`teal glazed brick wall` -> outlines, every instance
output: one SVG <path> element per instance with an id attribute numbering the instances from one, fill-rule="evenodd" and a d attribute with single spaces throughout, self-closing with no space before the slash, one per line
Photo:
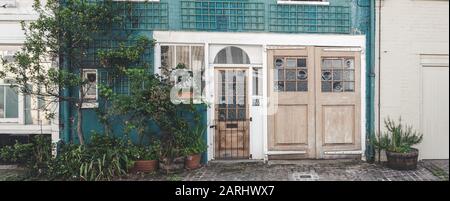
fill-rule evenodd
<path id="1" fill-rule="evenodd" d="M 374 86 L 373 71 L 374 57 L 373 53 L 374 23 L 374 0 L 329 0 L 330 5 L 283 5 L 277 4 L 277 0 L 162 0 L 158 2 L 115 2 L 115 6 L 121 9 L 121 15 L 126 16 L 124 23 L 114 26 L 112 35 L 100 37 L 94 43 L 85 65 L 94 68 L 99 68 L 95 56 L 97 50 L 115 46 L 126 36 L 134 36 L 143 35 L 151 38 L 153 30 L 194 31 L 231 32 L 264 32 L 302 34 L 332 34 L 367 35 L 367 47 L 366 51 L 367 57 L 367 133 L 373 133 L 374 106 L 373 96 Z M 75 129 L 66 127 L 69 121 L 74 121 L 75 107 L 63 103 L 61 109 L 61 122 L 67 122 L 61 125 L 66 129 L 61 129 L 61 136 L 63 140 L 67 141 L 69 137 L 76 138 Z M 94 110 L 85 110 L 83 124 L 84 130 L 87 135 L 92 131 L 102 132 L 103 128 L 98 119 Z M 126 92 L 126 78 L 117 81 L 115 88 L 120 92 Z M 152 64 L 154 57 L 151 49 L 146 52 L 143 61 Z M 100 80 L 108 74 L 99 69 Z M 63 92 L 77 95 L 78 89 Z M 202 108 L 204 119 L 206 125 L 206 109 Z M 116 130 L 120 131 L 121 127 L 117 126 Z M 121 41 L 131 44 L 132 41 Z M 150 65 L 148 69 L 153 69 Z"/>

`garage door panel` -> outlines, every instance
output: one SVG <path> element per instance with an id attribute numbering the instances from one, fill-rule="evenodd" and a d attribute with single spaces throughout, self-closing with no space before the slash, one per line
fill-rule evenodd
<path id="1" fill-rule="evenodd" d="M 361 58 L 361 53 L 357 51 L 353 52 L 345 51 L 329 51 L 324 48 L 316 48 L 316 64 L 316 112 L 316 140 L 317 146 L 316 150 L 319 158 L 329 158 L 333 152 L 345 153 L 348 152 L 358 152 L 362 150 L 361 143 Z M 340 155 L 333 155 L 333 157 L 341 157 L 345 158 L 345 154 Z"/>
<path id="2" fill-rule="evenodd" d="M 361 150 L 361 72 L 361 53 L 346 50 L 330 52 L 327 48 L 308 47 L 303 50 L 268 50 L 268 69 L 269 85 L 268 89 L 269 101 L 278 107 L 276 113 L 268 117 L 268 137 L 269 151 L 306 151 L 305 156 L 309 158 L 328 158 L 327 152 L 344 152 L 348 151 L 357 152 Z M 301 86 L 307 83 L 307 88 Z M 295 88 L 294 82 L 298 83 Z M 347 156 L 343 154 L 338 156 Z"/>
<path id="3" fill-rule="evenodd" d="M 419 145 L 420 151 L 420 159 L 449 159 L 449 78 L 449 67 L 425 67 L 423 70 L 423 86 L 422 95 L 423 99 L 422 118 L 422 124 L 424 137 L 424 141 Z"/>
<path id="4" fill-rule="evenodd" d="M 346 106 L 338 105 L 328 105 L 323 107 L 323 123 L 324 145 L 352 144 L 356 143 L 355 142 L 355 106 L 353 105 Z"/>
<path id="5" fill-rule="evenodd" d="M 276 146 L 281 145 L 306 145 L 308 142 L 308 105 L 291 105 L 285 106 L 283 105 L 278 107 L 278 112 L 275 118 L 275 138 Z"/>

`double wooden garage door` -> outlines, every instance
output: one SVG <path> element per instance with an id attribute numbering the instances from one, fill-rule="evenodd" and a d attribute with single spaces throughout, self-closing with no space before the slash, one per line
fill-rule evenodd
<path id="1" fill-rule="evenodd" d="M 360 157 L 361 151 L 361 53 L 357 51 L 350 51 L 345 49 L 309 47 L 293 49 L 276 49 L 268 51 L 268 69 L 269 85 L 268 89 L 269 101 L 268 132 L 269 158 L 284 157 L 307 158 L 327 158 Z"/>

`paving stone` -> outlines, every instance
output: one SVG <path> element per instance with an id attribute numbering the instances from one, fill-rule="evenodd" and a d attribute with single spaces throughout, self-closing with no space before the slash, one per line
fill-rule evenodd
<path id="1" fill-rule="evenodd" d="M 445 178 L 434 175 L 431 171 L 426 168 L 426 163 L 420 162 L 417 170 L 413 171 L 398 171 L 389 169 L 383 165 L 366 163 L 361 161 L 345 161 L 335 160 L 333 161 L 271 161 L 267 163 L 247 163 L 243 162 L 237 163 L 223 162 L 212 162 L 207 166 L 200 169 L 186 173 L 183 180 L 186 181 L 197 181 L 201 180 L 212 181 L 305 181 L 418 181 L 445 180 Z"/>

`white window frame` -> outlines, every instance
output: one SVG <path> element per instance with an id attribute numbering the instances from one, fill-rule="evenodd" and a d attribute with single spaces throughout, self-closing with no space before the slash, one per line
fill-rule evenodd
<path id="1" fill-rule="evenodd" d="M 205 45 L 203 44 L 191 44 L 179 43 L 181 44 L 173 43 L 157 43 L 157 45 L 155 47 L 155 55 L 154 53 L 155 58 L 154 73 L 160 75 L 161 75 L 162 62 L 161 59 L 161 47 L 166 46 L 170 46 L 174 47 L 174 49 L 173 58 L 171 59 L 173 64 L 177 65 L 176 63 L 177 54 L 176 47 L 189 47 L 189 68 L 192 68 L 192 47 L 203 47 L 205 52 Z M 206 68 L 207 63 L 203 64 L 205 65 L 204 68 Z M 206 56 L 204 53 L 204 57 Z M 176 66 L 172 67 L 175 68 Z"/>
<path id="2" fill-rule="evenodd" d="M 16 8 L 16 4 L 17 4 L 16 0 L 0 0 L 0 8 Z M 4 6 L 6 7 L 3 7 Z"/>
<path id="3" fill-rule="evenodd" d="M 131 2 L 160 2 L 160 0 L 112 0 L 114 1 L 118 1 Z"/>
<path id="4" fill-rule="evenodd" d="M 0 123 L 19 123 L 21 107 L 20 108 L 21 98 L 21 93 L 19 93 L 17 94 L 18 104 L 18 117 L 16 118 L 0 118 Z M 10 84 L 2 83 L 1 82 L 0 87 L 4 87 L 4 89 L 5 89 L 10 86 Z M 6 104 L 6 90 L 4 90 L 4 101 L 3 99 L 5 106 Z"/>
<path id="5" fill-rule="evenodd" d="M 329 5 L 331 4 L 327 1 L 329 0 L 315 1 L 310 1 L 306 0 L 302 1 L 290 0 L 278 0 L 277 3 L 277 4 L 281 4 L 298 5 Z"/>
<path id="6" fill-rule="evenodd" d="M 84 98 L 85 99 L 83 102 L 82 108 L 85 109 L 90 109 L 97 108 L 99 107 L 98 98 L 99 100 L 98 89 L 98 80 L 99 82 L 98 75 L 98 70 L 96 69 L 82 69 L 82 75 L 83 79 L 87 79 L 87 74 L 91 73 L 95 73 L 96 77 L 96 93 L 94 98 L 94 96 L 90 97 L 90 96 L 86 94 Z M 81 89 L 79 93 L 81 94 L 83 89 Z"/>
<path id="7" fill-rule="evenodd" d="M 203 57 L 204 64 L 203 69 L 205 72 L 204 76 L 206 76 L 207 70 L 207 65 L 205 58 L 206 58 L 208 54 L 206 53 L 209 52 L 205 49 L 208 47 L 204 44 L 196 43 L 189 44 L 191 43 L 158 43 L 155 45 L 154 58 L 155 58 L 154 63 L 154 74 L 158 75 L 163 76 L 161 72 L 162 68 L 162 62 L 161 58 L 162 54 L 161 51 L 161 47 L 165 46 L 174 47 L 173 59 L 172 57 L 171 59 L 173 64 L 178 65 L 176 61 L 177 57 L 177 53 L 176 48 L 179 47 L 189 47 L 189 70 L 192 70 L 192 51 L 193 47 L 203 47 L 204 55 L 204 59 Z M 200 104 L 203 102 L 194 98 L 193 100 L 193 104 Z M 206 88 L 204 88 L 202 92 L 202 97 L 206 92 Z M 175 66 L 171 68 L 175 68 L 177 66 Z M 202 79 L 207 79 L 203 77 Z"/>

